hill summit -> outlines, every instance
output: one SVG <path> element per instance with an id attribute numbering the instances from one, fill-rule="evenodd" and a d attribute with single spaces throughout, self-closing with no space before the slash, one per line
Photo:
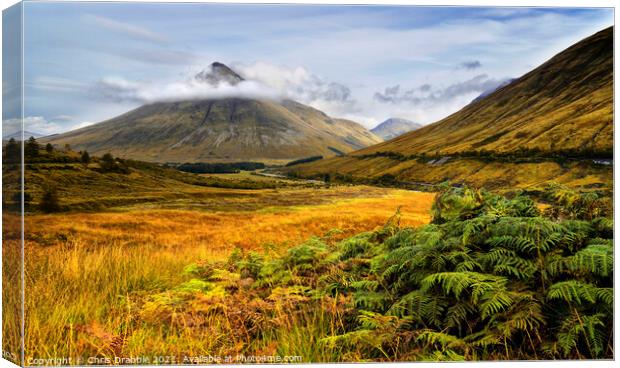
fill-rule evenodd
<path id="1" fill-rule="evenodd" d="M 213 62 L 208 68 L 200 72 L 195 75 L 195 79 L 202 82 L 205 82 L 211 85 L 216 86 L 222 83 L 226 83 L 230 85 L 236 85 L 245 79 L 243 78 L 227 66 L 219 62 Z"/>

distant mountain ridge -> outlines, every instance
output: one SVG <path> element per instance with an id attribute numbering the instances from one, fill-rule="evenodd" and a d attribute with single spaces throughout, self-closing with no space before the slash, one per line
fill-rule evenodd
<path id="1" fill-rule="evenodd" d="M 8 133 L 7 135 L 3 136 L 3 140 L 9 140 L 12 138 L 16 140 L 21 140 L 22 138 L 22 133 L 21 131 L 17 131 L 12 133 Z M 29 131 L 23 131 L 23 136 L 25 140 L 29 139 L 30 137 L 39 138 L 46 136 L 43 134 L 38 133 Z"/>
<path id="2" fill-rule="evenodd" d="M 371 132 L 379 136 L 385 140 L 391 139 L 408 132 L 413 131 L 422 127 L 422 125 L 406 119 L 400 118 L 389 118 L 376 126 L 375 128 L 371 129 Z"/>
<path id="3" fill-rule="evenodd" d="M 112 119 L 83 128 L 51 137 L 44 141 L 60 145 L 69 144 L 75 150 L 88 150 L 91 154 L 100 155 L 108 152 L 121 157 L 153 162 L 268 161 L 286 161 L 312 156 L 330 157 L 346 153 L 381 142 L 380 138 L 359 124 L 348 120 L 333 118 L 314 108 L 291 100 L 278 101 L 231 97 L 229 98 L 193 100 L 169 102 L 158 102 L 144 105 Z M 215 62 L 204 71 L 197 74 L 196 79 L 212 85 L 224 83 L 231 85 L 241 83 L 244 79 L 224 64 Z"/>

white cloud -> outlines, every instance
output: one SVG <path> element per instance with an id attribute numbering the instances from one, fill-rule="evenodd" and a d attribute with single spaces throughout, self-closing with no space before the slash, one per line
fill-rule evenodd
<path id="1" fill-rule="evenodd" d="M 208 99 L 234 97 L 275 100 L 290 99 L 313 105 L 318 108 L 325 107 L 333 111 L 353 109 L 356 102 L 352 97 L 350 88 L 342 84 L 325 79 L 313 74 L 301 67 L 291 68 L 262 62 L 258 62 L 250 65 L 237 64 L 232 68 L 246 79 L 233 85 L 223 81 L 215 85 L 206 83 L 200 78 L 195 77 L 202 72 L 193 71 L 179 81 L 160 82 L 156 81 L 133 81 L 118 77 L 101 78 L 90 90 L 91 96 L 97 99 L 114 102 L 145 103 L 160 101 L 175 101 L 197 99 Z"/>
<path id="2" fill-rule="evenodd" d="M 81 122 L 74 125 L 71 129 L 72 130 L 83 128 L 91 125 L 95 124 L 95 122 L 87 121 L 83 121 L 85 122 Z"/>
<path id="3" fill-rule="evenodd" d="M 91 95 L 95 98 L 111 102 L 148 103 L 160 101 L 177 101 L 199 99 L 212 99 L 234 97 L 260 99 L 279 99 L 283 96 L 276 90 L 255 81 L 243 81 L 233 86 L 227 83 L 221 83 L 215 86 L 191 78 L 184 81 L 166 83 L 131 81 L 118 77 L 102 78 L 91 90 Z"/>
<path id="4" fill-rule="evenodd" d="M 28 86 L 42 91 L 61 92 L 71 92 L 82 91 L 86 90 L 88 86 L 86 83 L 67 78 L 52 77 L 46 76 L 42 76 L 34 79 L 34 83 L 27 83 Z"/>
<path id="5" fill-rule="evenodd" d="M 332 104 L 337 105 L 343 104 L 351 106 L 355 104 L 350 87 L 343 84 L 314 74 L 302 67 L 292 67 L 280 66 L 264 62 L 256 62 L 250 65 L 241 63 L 233 64 L 233 69 L 237 70 L 243 77 L 249 80 L 255 80 L 280 92 L 281 95 L 304 103 Z"/>
<path id="6" fill-rule="evenodd" d="M 138 39 L 158 43 L 164 43 L 169 42 L 167 38 L 159 34 L 142 27 L 108 18 L 94 15 L 85 15 L 84 18 L 87 21 L 109 30 L 125 34 L 126 35 Z"/>

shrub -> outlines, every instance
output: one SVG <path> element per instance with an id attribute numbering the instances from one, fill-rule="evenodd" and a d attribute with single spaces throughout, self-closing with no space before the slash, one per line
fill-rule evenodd
<path id="1" fill-rule="evenodd" d="M 45 188 L 39 204 L 42 212 L 49 213 L 56 212 L 60 211 L 60 207 L 58 195 L 55 187 L 50 186 Z"/>

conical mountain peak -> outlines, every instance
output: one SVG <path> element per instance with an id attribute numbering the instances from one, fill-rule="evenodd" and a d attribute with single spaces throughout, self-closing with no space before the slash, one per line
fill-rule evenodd
<path id="1" fill-rule="evenodd" d="M 222 83 L 225 83 L 231 85 L 235 85 L 244 80 L 244 78 L 242 77 L 226 65 L 222 63 L 218 62 L 213 62 L 209 67 L 195 75 L 196 80 L 210 84 L 216 86 Z"/>

